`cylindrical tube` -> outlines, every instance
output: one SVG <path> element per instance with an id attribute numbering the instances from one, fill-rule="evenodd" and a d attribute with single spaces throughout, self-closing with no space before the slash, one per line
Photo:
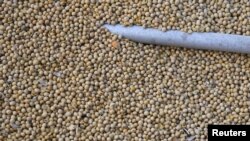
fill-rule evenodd
<path id="1" fill-rule="evenodd" d="M 107 25 L 107 24 L 103 26 L 105 27 L 111 32 L 115 34 L 117 34 L 134 41 L 142 43 L 162 45 L 179 46 L 189 48 L 199 49 L 212 50 L 243 53 L 250 53 L 250 36 L 237 35 L 217 33 L 196 33 L 198 32 L 191 33 L 187 33 L 179 31 L 173 30 L 164 32 L 157 29 L 150 28 L 146 28 L 146 29 L 140 26 L 137 26 L 125 27 L 121 25 Z"/>

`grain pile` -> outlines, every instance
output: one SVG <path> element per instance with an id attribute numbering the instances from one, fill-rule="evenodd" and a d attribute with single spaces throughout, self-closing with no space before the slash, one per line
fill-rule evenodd
<path id="1" fill-rule="evenodd" d="M 34 0 L 24 1 L 4 1 L 0 0 L 0 133 L 0 140 L 64 140 L 103 141 L 124 140 L 131 141 L 135 140 L 170 141 L 201 141 L 207 139 L 206 124 L 250 124 L 250 60 L 249 55 L 175 48 L 163 48 L 159 46 L 147 45 L 132 42 L 113 35 L 101 27 L 103 23 L 121 23 L 125 25 L 139 24 L 148 27 L 156 27 L 163 30 L 178 29 L 188 32 L 197 31 L 209 31 L 250 35 L 250 26 L 249 22 L 250 10 L 249 0 L 173 0 L 165 1 L 161 0 L 135 1 L 126 0 L 80 1 L 53 0 L 43 1 Z"/>

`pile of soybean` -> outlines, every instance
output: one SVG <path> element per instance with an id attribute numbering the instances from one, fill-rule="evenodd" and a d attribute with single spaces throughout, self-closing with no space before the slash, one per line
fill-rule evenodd
<path id="1" fill-rule="evenodd" d="M 0 140 L 39 140 L 43 141 L 52 140 L 67 141 L 71 140 L 80 141 L 191 141 L 200 141 L 207 140 L 207 124 L 250 124 L 250 55 L 242 54 L 207 51 L 149 45 L 135 43 L 112 34 L 102 27 L 103 23 L 130 25 L 138 25 L 166 30 L 175 29 L 187 32 L 219 32 L 233 34 L 250 35 L 250 0 L 121 0 L 44 0 L 29 0 L 25 1 L 13 0 L 0 0 Z"/>

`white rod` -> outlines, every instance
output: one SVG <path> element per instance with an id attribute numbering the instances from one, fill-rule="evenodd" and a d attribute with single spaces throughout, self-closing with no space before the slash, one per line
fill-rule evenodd
<path id="1" fill-rule="evenodd" d="M 161 31 L 157 29 L 150 28 L 146 28 L 146 29 L 140 26 L 137 26 L 125 27 L 121 25 L 109 25 L 107 24 L 103 26 L 108 29 L 111 32 L 115 34 L 121 35 L 121 36 L 137 42 L 151 44 L 161 45 L 180 46 L 182 47 L 198 49 L 213 50 L 232 52 L 245 53 L 250 53 L 250 36 L 234 35 L 230 34 L 214 33 L 208 32 L 210 33 L 199 33 L 195 32 L 191 33 L 191 34 L 179 31 L 173 30 L 165 32 Z"/>

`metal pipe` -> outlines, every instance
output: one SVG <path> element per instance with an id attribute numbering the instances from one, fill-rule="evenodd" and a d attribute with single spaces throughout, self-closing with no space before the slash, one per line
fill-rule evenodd
<path id="1" fill-rule="evenodd" d="M 189 34 L 181 31 L 173 30 L 168 31 L 164 32 L 157 29 L 149 28 L 144 28 L 140 26 L 135 26 L 127 27 L 117 24 L 119 25 L 109 25 L 107 24 L 103 26 L 106 28 L 111 32 L 115 34 L 121 35 L 121 36 L 137 42 L 151 44 L 161 45 L 178 46 L 188 48 L 198 49 L 213 50 L 223 51 L 230 52 L 246 53 L 250 53 L 250 36 L 237 35 L 217 33 L 212 33 L 210 32 L 206 33 L 202 33 L 194 32 Z"/>

